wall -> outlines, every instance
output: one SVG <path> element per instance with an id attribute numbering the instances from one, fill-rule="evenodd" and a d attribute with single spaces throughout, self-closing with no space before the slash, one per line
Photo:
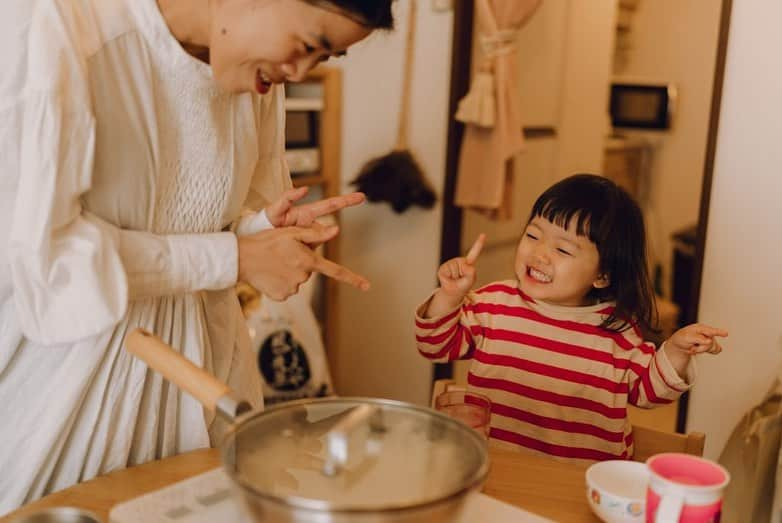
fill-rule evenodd
<path id="1" fill-rule="evenodd" d="M 370 204 L 343 212 L 340 257 L 344 264 L 369 278 L 373 288 L 366 294 L 343 285 L 340 291 L 339 364 L 335 377 L 339 394 L 378 396 L 422 403 L 428 402 L 431 384 L 431 365 L 416 352 L 414 343 L 413 310 L 435 286 L 439 255 L 441 212 L 439 205 L 431 210 L 410 210 L 398 216 L 385 204 Z M 344 72 L 342 175 L 345 191 L 366 161 L 390 151 L 395 142 L 398 116 L 406 15 L 409 1 L 399 0 L 395 5 L 397 29 L 389 33 L 378 33 L 350 50 L 348 57 L 341 61 Z M 411 109 L 410 146 L 438 195 L 443 192 L 453 12 L 433 12 L 427 2 L 419 2 Z"/>
<path id="2" fill-rule="evenodd" d="M 672 233 L 697 222 L 708 128 L 721 0 L 641 0 L 632 19 L 632 46 L 623 76 L 660 82 L 673 82 L 678 88 L 679 96 L 672 130 L 666 133 L 639 133 L 657 144 L 651 175 L 651 188 L 647 218 L 652 250 L 663 266 L 665 278 L 669 283 L 672 252 L 670 237 Z"/>
<path id="3" fill-rule="evenodd" d="M 526 150 L 516 158 L 516 171 L 513 189 L 513 218 L 508 221 L 492 221 L 474 212 L 466 212 L 463 224 L 462 244 L 465 251 L 482 231 L 487 234 L 487 248 L 481 256 L 479 270 L 479 283 L 513 277 L 512 263 L 521 228 L 536 198 L 553 183 L 576 172 L 598 172 L 602 169 L 603 139 L 610 130 L 607 109 L 612 62 L 616 0 L 546 0 L 519 35 L 519 77 L 522 121 L 525 126 L 554 128 L 557 136 L 526 140 Z"/>
<path id="4" fill-rule="evenodd" d="M 700 321 L 725 327 L 731 334 L 720 357 L 699 357 L 699 373 L 690 404 L 688 430 L 706 431 L 706 455 L 716 458 L 733 428 L 743 413 L 763 397 L 779 367 L 782 345 L 782 280 L 779 275 L 782 262 L 779 227 L 782 222 L 782 177 L 779 172 L 782 161 L 782 148 L 779 143 L 782 132 L 782 70 L 779 66 L 778 50 L 782 47 L 782 35 L 778 22 L 782 17 L 782 4 L 777 0 L 759 0 L 752 2 L 734 1 L 731 22 L 716 160 L 712 190 L 700 304 Z"/>
<path id="5" fill-rule="evenodd" d="M 614 39 L 614 28 L 617 11 L 617 0 L 581 1 L 571 1 L 567 21 L 562 100 L 559 133 L 558 159 L 556 169 L 556 181 L 579 172 L 601 172 L 604 140 L 610 129 L 610 122 L 608 113 L 609 85 L 612 66 Z"/>

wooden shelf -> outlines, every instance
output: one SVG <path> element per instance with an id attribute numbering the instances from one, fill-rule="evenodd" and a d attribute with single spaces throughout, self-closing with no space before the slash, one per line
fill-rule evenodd
<path id="1" fill-rule="evenodd" d="M 286 111 L 322 111 L 324 107 L 324 101 L 319 98 L 288 98 L 285 102 L 285 107 Z"/>
<path id="2" fill-rule="evenodd" d="M 320 150 L 319 169 L 310 173 L 304 172 L 292 176 L 293 186 L 319 186 L 322 190 L 320 197 L 327 198 L 339 195 L 341 190 L 340 177 L 340 170 L 342 94 L 342 77 L 340 69 L 320 66 L 309 73 L 305 82 L 320 83 L 322 88 L 322 96 L 317 98 L 306 97 L 302 98 L 291 97 L 286 100 L 286 111 L 318 111 L 318 146 Z M 338 328 L 338 296 L 341 284 L 334 279 L 322 277 L 321 302 L 322 309 L 315 312 L 322 329 L 323 340 L 334 386 L 338 393 L 339 378 L 338 364 L 341 357 L 339 350 L 340 344 L 337 338 Z M 340 264 L 340 237 L 338 236 L 323 245 L 325 258 Z M 335 222 L 339 225 L 339 214 L 334 214 Z"/>
<path id="3" fill-rule="evenodd" d="M 324 176 L 316 173 L 317 174 L 307 174 L 293 175 L 291 177 L 294 187 L 311 186 L 320 185 L 324 184 L 326 180 Z"/>

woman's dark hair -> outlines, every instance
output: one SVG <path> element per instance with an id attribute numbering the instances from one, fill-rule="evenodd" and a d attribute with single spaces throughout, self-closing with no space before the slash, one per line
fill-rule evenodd
<path id="1" fill-rule="evenodd" d="M 657 321 L 657 314 L 647 267 L 645 226 L 641 210 L 632 197 L 623 189 L 607 178 L 589 174 L 579 174 L 567 178 L 553 185 L 538 198 L 533 207 L 530 218 L 541 217 L 565 229 L 575 220 L 576 234 L 586 237 L 596 245 L 599 255 L 600 273 L 609 276 L 609 285 L 602 289 L 593 288 L 588 297 L 601 301 L 615 300 L 616 304 L 614 311 L 605 319 L 601 327 L 607 330 L 621 332 L 635 324 L 643 330 L 654 332 Z"/>
<path id="2" fill-rule="evenodd" d="M 335 11 L 370 29 L 393 29 L 394 21 L 391 7 L 393 0 L 305 0 L 306 2 L 328 10 Z"/>

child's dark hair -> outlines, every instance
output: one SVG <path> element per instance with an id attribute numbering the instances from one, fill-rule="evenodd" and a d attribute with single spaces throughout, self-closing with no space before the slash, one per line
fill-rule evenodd
<path id="1" fill-rule="evenodd" d="M 530 218 L 541 217 L 565 229 L 575 220 L 577 234 L 586 237 L 597 246 L 599 255 L 600 273 L 609 276 L 609 285 L 602 289 L 593 288 L 588 296 L 598 301 L 614 300 L 616 304 L 615 310 L 605 319 L 601 327 L 607 330 L 621 332 L 636 323 L 642 330 L 654 331 L 657 323 L 657 313 L 647 266 L 645 226 L 641 210 L 632 197 L 623 189 L 607 178 L 589 174 L 579 174 L 567 178 L 553 185 L 538 198 L 533 207 Z"/>
<path id="2" fill-rule="evenodd" d="M 337 12 L 370 29 L 393 29 L 394 21 L 391 7 L 393 0 L 304 0 L 307 2 L 322 8 Z"/>

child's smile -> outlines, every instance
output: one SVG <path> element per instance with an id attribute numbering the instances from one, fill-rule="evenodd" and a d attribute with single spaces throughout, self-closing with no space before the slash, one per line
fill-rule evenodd
<path id="1" fill-rule="evenodd" d="M 516 257 L 515 270 L 522 291 L 531 297 L 554 305 L 579 306 L 587 304 L 587 296 L 593 288 L 601 288 L 608 285 L 607 280 L 599 275 L 599 255 L 596 245 L 586 237 L 576 234 L 575 220 L 565 229 L 539 216 L 530 221 L 519 244 Z"/>
<path id="2" fill-rule="evenodd" d="M 551 276 L 543 272 L 532 267 L 528 267 L 527 274 L 533 280 L 538 283 L 549 283 L 553 280 Z"/>

